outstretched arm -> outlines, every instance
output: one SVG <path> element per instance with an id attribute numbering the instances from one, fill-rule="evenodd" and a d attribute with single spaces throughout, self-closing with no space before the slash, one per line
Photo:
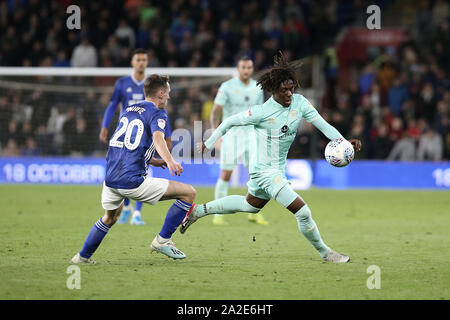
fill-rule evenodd
<path id="1" fill-rule="evenodd" d="M 340 138 L 344 138 L 339 132 L 339 131 L 327 122 L 319 115 L 317 115 L 317 117 L 311 123 L 318 129 L 330 140 L 338 139 Z"/>
<path id="2" fill-rule="evenodd" d="M 338 139 L 340 138 L 345 139 L 339 132 L 339 131 L 327 122 L 319 115 L 317 115 L 317 116 L 311 123 L 324 134 L 327 138 L 331 140 Z M 361 147 L 361 141 L 356 139 L 349 139 L 348 141 L 352 144 L 356 151 L 360 151 Z"/>
<path id="3" fill-rule="evenodd" d="M 213 145 L 214 146 L 218 139 L 220 139 L 227 131 L 233 127 L 238 126 L 244 126 L 250 124 L 245 121 L 243 121 L 243 114 L 247 112 L 249 111 L 237 114 L 229 117 L 222 122 L 213 133 L 206 141 L 204 144 L 207 149 L 212 149 Z"/>

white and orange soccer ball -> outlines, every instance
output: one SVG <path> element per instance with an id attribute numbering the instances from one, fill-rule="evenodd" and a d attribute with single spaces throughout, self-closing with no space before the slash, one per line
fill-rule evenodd
<path id="1" fill-rule="evenodd" d="M 327 145 L 325 149 L 325 158 L 327 162 L 333 166 L 338 167 L 344 167 L 348 165 L 354 158 L 354 153 L 355 155 L 354 149 L 351 143 L 345 139 L 339 138 L 340 139 L 331 140 Z"/>

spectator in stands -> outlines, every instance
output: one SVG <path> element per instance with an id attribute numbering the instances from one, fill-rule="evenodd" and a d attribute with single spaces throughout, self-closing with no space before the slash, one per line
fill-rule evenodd
<path id="1" fill-rule="evenodd" d="M 421 91 L 419 99 L 417 105 L 416 113 L 416 117 L 423 117 L 429 122 L 433 121 L 437 101 L 434 89 L 431 83 L 426 83 Z"/>
<path id="2" fill-rule="evenodd" d="M 40 155 L 41 152 L 37 146 L 37 144 L 34 138 L 30 137 L 29 136 L 26 140 L 25 145 L 22 149 L 21 154 L 23 156 L 36 156 Z"/>
<path id="3" fill-rule="evenodd" d="M 0 145 L 2 146 L 6 146 L 8 139 L 8 127 L 13 115 L 12 109 L 9 104 L 8 97 L 3 95 L 4 96 L 0 96 Z"/>
<path id="4" fill-rule="evenodd" d="M 134 30 L 128 25 L 125 19 L 120 19 L 119 24 L 119 25 L 115 31 L 114 34 L 118 41 L 121 46 L 134 48 L 135 46 L 136 41 L 135 34 Z"/>
<path id="5" fill-rule="evenodd" d="M 188 32 L 192 34 L 194 31 L 194 23 L 189 17 L 189 13 L 185 10 L 183 10 L 179 17 L 174 19 L 170 29 L 170 33 L 175 44 L 178 46 L 181 42 L 186 33 Z"/>
<path id="6" fill-rule="evenodd" d="M 433 126 L 439 134 L 444 135 L 450 131 L 449 122 L 449 115 L 450 107 L 444 100 L 440 100 L 437 104 L 437 111 L 435 117 L 434 116 Z"/>
<path id="7" fill-rule="evenodd" d="M 388 99 L 388 103 L 390 107 L 391 111 L 394 115 L 399 115 L 403 104 L 409 97 L 408 88 L 406 85 L 406 74 L 402 74 L 394 79 L 392 85 L 389 90 Z"/>
<path id="8" fill-rule="evenodd" d="M 95 47 L 89 42 L 87 35 L 83 35 L 81 39 L 81 43 L 77 46 L 74 49 L 71 60 L 71 67 L 97 67 L 97 51 Z"/>
<path id="9" fill-rule="evenodd" d="M 404 131 L 401 139 L 397 141 L 388 155 L 387 160 L 413 161 L 416 160 L 416 146 L 415 139 L 409 136 L 408 132 Z"/>
<path id="10" fill-rule="evenodd" d="M 70 61 L 67 57 L 66 52 L 63 50 L 59 50 L 55 61 L 53 64 L 54 67 L 70 67 Z"/>
<path id="11" fill-rule="evenodd" d="M 364 94 L 368 93 L 374 81 L 375 77 L 375 69 L 373 64 L 369 62 L 365 67 L 362 73 L 359 78 L 359 88 L 361 93 Z"/>
<path id="12" fill-rule="evenodd" d="M 438 134 L 436 132 L 431 126 L 421 137 L 419 143 L 417 154 L 417 160 L 422 161 L 426 160 L 437 161 L 441 161 L 443 153 L 443 144 L 442 137 Z"/>
<path id="13" fill-rule="evenodd" d="M 76 137 L 77 132 L 76 125 L 76 113 L 74 109 L 70 108 L 67 112 L 67 117 L 65 122 L 64 123 L 62 131 L 64 136 L 64 143 L 62 147 L 62 154 L 64 155 L 68 155 L 70 154 L 72 150 L 76 150 L 77 146 Z"/>
<path id="14" fill-rule="evenodd" d="M 389 134 L 390 138 L 394 141 L 397 141 L 403 137 L 403 134 L 404 128 L 402 119 L 398 117 L 396 117 L 392 119 L 391 125 L 389 129 Z"/>
<path id="15" fill-rule="evenodd" d="M 8 157 L 16 157 L 21 155 L 20 149 L 16 141 L 12 138 L 9 138 L 6 145 L 2 150 L 1 156 Z"/>
<path id="16" fill-rule="evenodd" d="M 386 159 L 388 156 L 393 144 L 391 139 L 388 136 L 388 129 L 386 125 L 385 124 L 381 124 L 378 129 L 378 132 L 376 137 L 373 142 L 374 156 L 375 159 Z"/>
<path id="17" fill-rule="evenodd" d="M 386 59 L 382 64 L 377 74 L 377 77 L 379 81 L 381 91 L 382 99 L 383 102 L 384 98 L 385 97 L 386 97 L 392 84 L 392 83 L 396 76 L 396 71 L 392 61 L 391 62 L 392 59 L 390 55 L 386 55 Z"/>

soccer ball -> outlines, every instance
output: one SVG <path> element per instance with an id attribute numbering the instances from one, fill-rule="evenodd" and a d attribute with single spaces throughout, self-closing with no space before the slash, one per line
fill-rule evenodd
<path id="1" fill-rule="evenodd" d="M 354 149 L 351 143 L 344 139 L 341 138 L 330 141 L 325 148 L 325 158 L 328 163 L 336 167 L 344 167 L 348 165 L 354 158 Z"/>

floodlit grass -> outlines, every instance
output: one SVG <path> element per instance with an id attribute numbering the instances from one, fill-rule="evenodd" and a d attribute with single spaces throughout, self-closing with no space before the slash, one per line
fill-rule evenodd
<path id="1" fill-rule="evenodd" d="M 149 244 L 161 228 L 167 210 L 173 201 L 165 201 L 154 206 L 144 205 L 142 214 L 147 226 L 115 225 L 92 257 L 98 264 L 81 266 L 81 289 L 69 290 L 66 285 L 68 261 L 81 247 L 91 227 L 103 213 L 100 202 L 101 187 L 59 186 L 0 186 L 1 201 L 0 216 L 1 235 L 0 242 L 0 299 L 450 299 L 450 293 L 450 196 L 449 192 L 356 190 L 341 191 L 312 189 L 300 193 L 309 206 L 325 242 L 332 248 L 351 257 L 350 264 L 326 264 L 299 231 L 295 217 L 275 201 L 271 200 L 262 212 L 271 225 L 263 226 L 248 222 L 246 213 L 224 216 L 230 225 L 217 227 L 211 223 L 211 217 L 206 217 L 195 223 L 183 236 L 177 231 L 173 238 L 178 248 L 188 255 L 183 261 L 175 261 L 160 254 L 151 254 Z M 381 271 L 381 289 L 369 290 L 366 285 L 369 265 L 378 265 Z M 197 204 L 213 199 L 213 188 L 198 188 Z M 230 193 L 245 194 L 246 189 L 231 189 Z"/>

